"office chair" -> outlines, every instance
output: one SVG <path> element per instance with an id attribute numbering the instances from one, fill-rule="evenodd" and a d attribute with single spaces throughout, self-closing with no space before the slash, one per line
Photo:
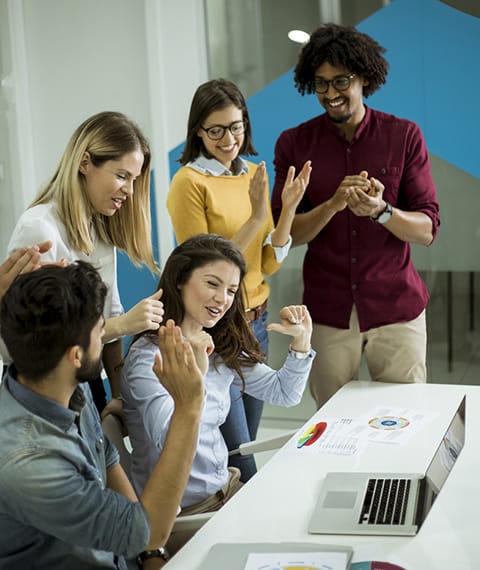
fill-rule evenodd
<path id="1" fill-rule="evenodd" d="M 120 463 L 130 480 L 131 478 L 131 448 L 128 436 L 124 436 L 124 432 L 122 423 L 119 417 L 114 414 L 109 414 L 103 418 L 101 423 L 103 432 L 107 437 L 110 442 L 114 444 L 118 451 L 120 456 Z M 173 526 L 172 533 L 176 532 L 193 531 L 197 530 L 210 519 L 214 512 L 210 513 L 203 513 L 192 515 L 178 516 Z"/>
<path id="2" fill-rule="evenodd" d="M 285 444 L 292 437 L 297 433 L 298 429 L 295 429 L 274 437 L 261 440 L 256 440 L 240 444 L 238 448 L 229 452 L 229 456 L 236 455 L 246 455 L 266 451 L 274 450 L 279 448 Z"/>
<path id="3" fill-rule="evenodd" d="M 101 422 L 103 432 L 108 437 L 109 441 L 115 445 L 119 452 L 120 458 L 120 462 L 129 479 L 131 475 L 131 448 L 128 436 L 124 436 L 124 432 L 122 423 L 119 417 L 114 414 L 108 414 Z M 236 449 L 229 452 L 229 455 L 244 455 L 277 449 L 286 443 L 298 430 L 293 430 L 277 436 L 263 440 L 256 440 L 242 444 Z M 207 522 L 216 512 L 210 512 L 191 515 L 177 516 L 171 533 L 182 532 L 188 531 L 192 532 L 197 530 Z"/>

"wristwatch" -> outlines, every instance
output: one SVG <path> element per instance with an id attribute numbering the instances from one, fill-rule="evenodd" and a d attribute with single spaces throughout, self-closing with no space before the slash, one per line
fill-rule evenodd
<path id="1" fill-rule="evenodd" d="M 160 547 L 160 548 L 149 550 L 142 551 L 137 557 L 137 563 L 140 569 L 144 568 L 143 567 L 143 563 L 148 559 L 156 557 L 161 558 L 165 561 L 168 562 L 170 558 L 168 551 L 164 547 Z"/>
<path id="2" fill-rule="evenodd" d="M 384 210 L 375 218 L 371 217 L 371 220 L 381 224 L 384 224 L 389 221 L 392 216 L 392 207 L 390 203 L 386 202 L 385 203 L 386 205 Z"/>
<path id="3" fill-rule="evenodd" d="M 289 351 L 296 359 L 302 360 L 308 357 L 310 353 L 310 350 L 306 351 L 307 352 L 302 352 L 294 350 L 290 344 Z"/>

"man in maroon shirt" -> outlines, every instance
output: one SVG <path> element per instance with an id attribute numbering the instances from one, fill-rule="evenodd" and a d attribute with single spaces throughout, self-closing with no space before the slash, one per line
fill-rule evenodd
<path id="1" fill-rule="evenodd" d="M 327 24 L 317 29 L 302 50 L 295 71 L 295 85 L 302 95 L 315 92 L 325 113 L 282 133 L 275 146 L 275 181 L 272 198 L 274 218 L 281 211 L 281 192 L 290 164 L 300 170 L 306 160 L 312 160 L 312 171 L 309 185 L 295 217 L 291 233 L 295 245 L 308 244 L 303 266 L 304 298 L 314 321 L 312 345 L 318 354 L 310 376 L 310 389 L 319 407 L 345 383 L 357 378 L 363 353 L 373 380 L 396 382 L 426 382 L 426 334 L 425 311 L 429 293 L 412 263 L 410 243 L 430 245 L 438 232 L 439 209 L 424 138 L 417 124 L 366 107 L 363 100 L 385 83 L 389 65 L 382 55 L 386 50 L 369 36 L 349 27 Z"/>

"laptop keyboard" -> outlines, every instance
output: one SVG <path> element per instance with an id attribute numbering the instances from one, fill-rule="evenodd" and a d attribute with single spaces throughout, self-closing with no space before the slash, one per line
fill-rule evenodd
<path id="1" fill-rule="evenodd" d="M 372 524 L 379 525 L 383 524 L 394 525 L 401 525 L 405 523 L 405 518 L 410 488 L 410 479 L 369 479 L 366 490 L 359 520 L 359 524 Z"/>

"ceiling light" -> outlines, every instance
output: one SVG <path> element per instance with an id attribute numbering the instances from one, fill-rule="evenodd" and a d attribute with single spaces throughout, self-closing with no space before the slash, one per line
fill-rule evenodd
<path id="1" fill-rule="evenodd" d="M 307 33 L 301 30 L 292 30 L 288 32 L 288 37 L 291 41 L 302 44 L 306 43 L 309 41 L 310 35 Z"/>

